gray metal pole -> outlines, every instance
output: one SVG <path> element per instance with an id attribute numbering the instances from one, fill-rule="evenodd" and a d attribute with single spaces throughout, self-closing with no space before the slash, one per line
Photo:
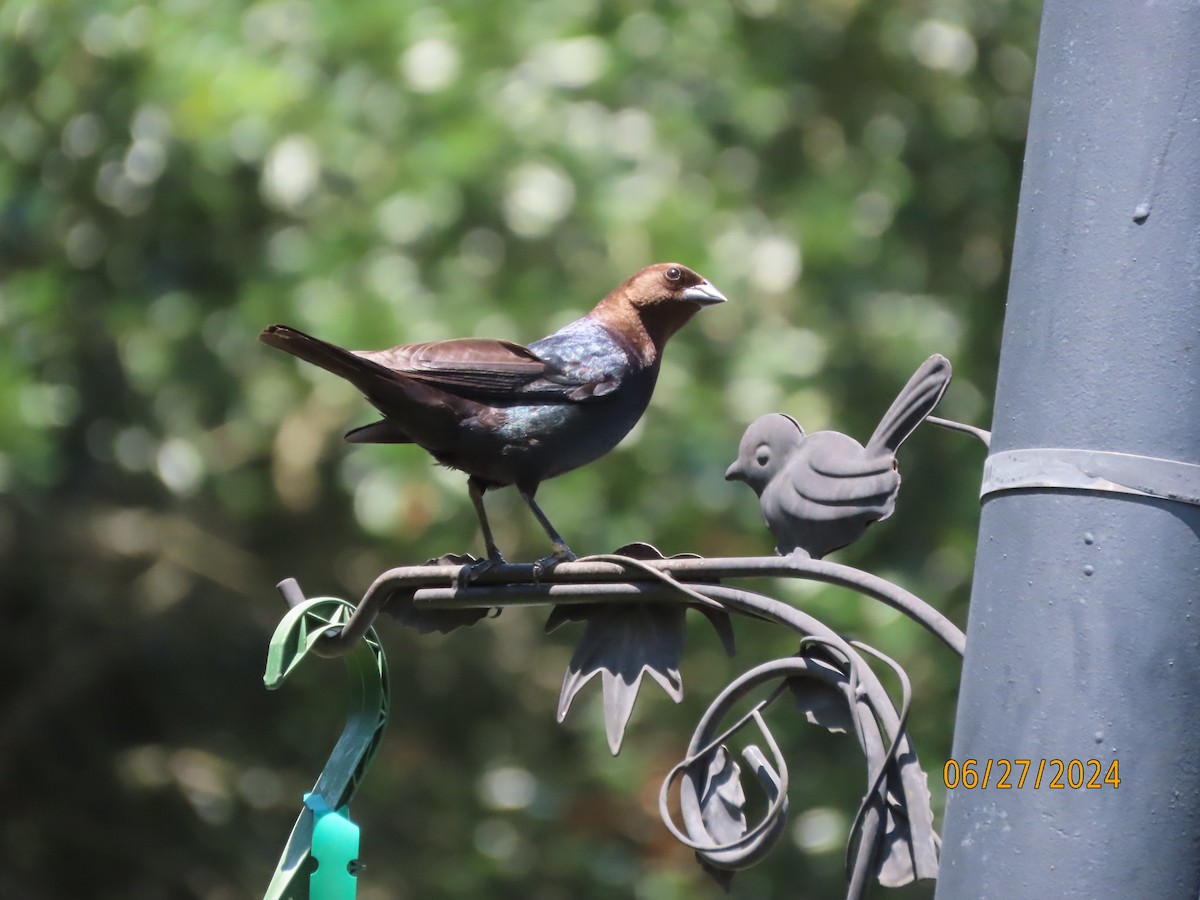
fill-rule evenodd
<path id="1" fill-rule="evenodd" d="M 1200 505 L 1200 304 L 1200 3 L 1193 0 L 1046 0 L 997 391 L 996 409 L 950 775 L 970 757 L 981 780 L 988 760 L 1032 760 L 1023 786 L 1017 787 L 1020 765 L 1011 771 L 1007 790 L 996 784 L 1005 766 L 993 762 L 988 787 L 957 787 L 948 796 L 938 900 L 1049 898 L 1195 898 L 1200 892 Z M 1039 762 L 1057 759 L 1091 779 L 1089 760 L 1099 760 L 1099 788 L 1073 787 L 1065 770 L 1058 789 L 1048 786 L 1058 767 L 1050 762 L 1034 787 Z M 1119 788 L 1101 781 L 1118 764 Z"/>

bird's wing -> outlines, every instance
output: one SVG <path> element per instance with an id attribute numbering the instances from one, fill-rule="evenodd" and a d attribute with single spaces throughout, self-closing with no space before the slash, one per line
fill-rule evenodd
<path id="1" fill-rule="evenodd" d="M 847 508 L 855 507 L 872 508 L 880 506 L 898 488 L 900 478 L 897 472 L 890 470 L 853 478 L 811 477 L 811 472 L 804 479 L 793 482 L 793 488 L 798 498 L 821 507 L 828 511 L 831 517 L 845 516 Z M 840 513 L 834 511 L 841 508 Z"/>
<path id="2" fill-rule="evenodd" d="M 590 315 L 574 321 L 553 334 L 530 345 L 530 349 L 552 366 L 556 372 L 547 375 L 546 380 L 565 391 L 569 400 L 579 402 L 601 398 L 618 389 L 626 379 L 642 368 L 627 339 Z"/>
<path id="3" fill-rule="evenodd" d="M 891 455 L 868 452 L 852 438 L 838 432 L 819 432 L 806 436 L 796 459 L 786 470 L 794 494 L 798 499 L 827 507 L 845 508 L 854 506 L 875 507 L 899 486 L 899 477 Z"/>
<path id="4" fill-rule="evenodd" d="M 515 343 L 497 339 L 466 338 L 402 346 L 382 351 L 355 351 L 356 355 L 412 379 L 453 394 L 484 401 L 577 402 L 603 396 L 620 382 L 594 358 L 584 363 L 569 354 L 564 358 L 556 358 L 555 350 L 561 349 L 561 342 L 550 342 L 544 354 Z"/>
<path id="5" fill-rule="evenodd" d="M 501 339 L 467 338 L 401 346 L 382 351 L 356 351 L 356 355 L 413 379 L 451 393 L 477 400 L 503 400 L 574 403 L 597 399 L 615 391 L 635 367 L 632 352 L 620 335 L 592 317 L 585 316 L 527 347 Z"/>
<path id="6" fill-rule="evenodd" d="M 383 351 L 355 351 L 357 356 L 413 379 L 448 392 L 480 398 L 495 398 L 526 393 L 539 382 L 557 375 L 557 368 L 526 347 L 504 340 L 477 338 L 464 338 L 400 346 Z M 548 393 L 568 393 L 559 388 Z"/>

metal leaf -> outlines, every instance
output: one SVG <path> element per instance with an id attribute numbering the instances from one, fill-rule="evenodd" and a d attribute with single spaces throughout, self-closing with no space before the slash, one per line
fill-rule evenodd
<path id="1" fill-rule="evenodd" d="M 735 639 L 731 619 L 727 611 L 707 606 L 689 604 L 689 608 L 694 608 L 706 617 L 717 633 L 728 656 L 732 657 L 736 655 Z M 657 548 L 647 542 L 633 542 L 617 549 L 613 554 L 640 560 L 657 560 L 668 559 Z M 673 555 L 670 559 L 703 559 L 699 554 L 686 552 Z"/>
<path id="2" fill-rule="evenodd" d="M 933 828 L 933 816 L 926 775 L 913 754 L 908 753 L 891 762 L 885 784 L 887 794 L 885 831 L 880 849 L 877 875 L 880 883 L 889 887 L 900 887 L 918 879 L 935 878 L 938 870 L 938 840 Z"/>
<path id="3" fill-rule="evenodd" d="M 742 786 L 740 766 L 731 758 L 725 746 L 721 745 L 713 750 L 706 766 L 699 760 L 684 776 L 680 788 L 699 810 L 703 835 L 692 833 L 694 839 L 703 838 L 714 845 L 734 844 L 748 831 L 745 813 L 745 792 Z M 695 856 L 705 872 L 725 890 L 729 891 L 735 871 L 714 865 L 700 851 Z"/>
<path id="4" fill-rule="evenodd" d="M 887 807 L 885 829 L 879 853 L 880 859 L 877 872 L 878 882 L 887 887 L 899 887 L 910 883 L 917 878 L 917 868 L 913 853 L 914 849 L 907 816 L 903 806 L 889 803 Z"/>
<path id="5" fill-rule="evenodd" d="M 679 665 L 686 641 L 683 606 L 667 604 L 624 604 L 610 606 L 588 605 L 584 611 L 551 615 L 551 624 L 583 616 L 588 624 L 565 673 L 557 714 L 558 722 L 564 720 L 574 697 L 585 684 L 597 675 L 601 675 L 606 733 L 611 752 L 617 755 L 644 675 L 649 674 L 677 704 L 683 696 Z"/>
<path id="6" fill-rule="evenodd" d="M 803 711 L 808 722 L 812 724 L 821 726 L 833 733 L 849 733 L 855 730 L 853 715 L 842 692 L 823 681 L 808 677 L 789 679 L 787 683 L 792 694 L 797 708 Z M 817 664 L 828 665 L 821 660 L 814 660 Z M 837 668 L 829 664 L 828 668 L 836 672 Z M 809 658 L 813 658 L 814 654 L 808 653 Z"/>
<path id="7" fill-rule="evenodd" d="M 736 649 L 734 633 L 730 616 L 726 611 L 702 606 L 694 606 L 698 611 L 706 617 L 717 633 L 728 656 L 732 658 L 736 655 Z"/>
<path id="8" fill-rule="evenodd" d="M 682 683 L 679 667 L 686 642 L 685 610 L 692 605 L 656 603 L 614 605 L 597 604 L 557 605 L 550 613 L 544 629 L 549 632 L 567 622 L 582 621 L 587 625 L 564 677 L 557 714 L 558 722 L 563 721 L 576 694 L 597 674 L 601 675 L 607 740 L 614 756 L 619 753 L 625 731 L 644 675 L 649 674 L 676 703 L 682 699 Z M 731 621 L 725 611 L 693 606 L 701 610 L 713 625 L 728 653 L 734 654 L 734 641 Z M 659 550 L 648 543 L 636 542 L 619 547 L 612 555 L 637 560 L 660 560 L 665 558 Z M 695 554 L 679 554 L 676 558 L 694 558 Z"/>
<path id="9" fill-rule="evenodd" d="M 938 870 L 938 840 L 933 827 L 933 817 L 926 776 L 919 764 L 906 734 L 903 730 L 897 738 L 896 753 L 890 758 L 873 714 L 860 719 L 860 743 L 867 760 L 868 773 L 883 773 L 872 777 L 873 787 L 863 800 L 852 831 L 848 852 L 854 859 L 853 868 L 865 863 L 882 884 L 891 887 L 905 886 L 915 880 L 936 878 Z"/>
<path id="10" fill-rule="evenodd" d="M 701 816 L 707 833 L 717 844 L 731 843 L 742 837 L 747 830 L 745 811 L 746 796 L 741 781 L 741 770 L 723 745 L 715 749 L 708 762 L 700 795 Z"/>
<path id="11" fill-rule="evenodd" d="M 665 793 L 660 793 L 660 814 L 674 834 L 695 850 L 697 860 L 708 875 L 725 889 L 729 890 L 734 873 L 757 863 L 774 847 L 785 828 L 787 819 L 786 773 L 776 769 L 764 753 L 755 745 L 746 746 L 743 755 L 768 802 L 768 809 L 763 821 L 752 829 L 748 826 L 745 813 L 746 797 L 739 765 L 732 760 L 724 744 L 716 744 L 690 762 L 675 768 L 664 785 L 664 792 L 677 774 L 680 780 L 680 809 L 686 829 L 686 837 L 676 830 L 665 804 Z M 755 714 L 750 717 L 760 727 L 772 753 L 782 763 L 777 746 L 760 715 Z"/>

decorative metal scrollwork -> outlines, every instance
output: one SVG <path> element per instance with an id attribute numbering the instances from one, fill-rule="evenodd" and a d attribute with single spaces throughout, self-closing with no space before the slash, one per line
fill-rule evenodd
<path id="1" fill-rule="evenodd" d="M 764 714 L 777 699 L 787 696 L 811 724 L 854 735 L 866 758 L 866 789 L 853 822 L 847 848 L 847 898 L 864 897 L 872 877 L 888 887 L 937 876 L 939 850 L 927 782 L 906 729 L 912 691 L 901 667 L 875 648 L 847 640 L 815 618 L 790 604 L 729 584 L 741 578 L 792 578 L 837 585 L 891 606 L 923 626 L 960 656 L 966 647 L 963 632 L 922 599 L 879 576 L 817 557 L 891 513 L 900 482 L 893 453 L 933 408 L 949 380 L 949 362 L 934 355 L 913 375 L 865 446 L 833 432 L 819 432 L 802 466 L 794 458 L 783 467 L 773 458 L 775 422 L 751 425 L 730 475 L 746 479 L 761 497 L 765 519 L 787 556 L 708 559 L 688 554 L 667 558 L 647 543 L 628 544 L 613 553 L 554 565 L 502 563 L 481 568 L 471 556 L 450 555 L 381 573 L 356 606 L 330 610 L 303 638 L 304 652 L 332 657 L 356 651 L 381 612 L 423 632 L 451 632 L 508 606 L 551 605 L 546 630 L 581 621 L 585 626 L 564 678 L 557 714 L 562 722 L 579 691 L 598 676 L 603 697 L 606 735 L 612 753 L 618 753 L 642 683 L 648 674 L 677 703 L 681 698 L 686 611 L 695 609 L 710 621 L 730 656 L 735 652 L 731 613 L 778 624 L 797 633 L 797 654 L 760 664 L 734 679 L 707 708 L 681 759 L 664 778 L 659 805 L 664 824 L 725 887 L 736 872 L 760 861 L 780 839 L 788 813 L 789 768 Z M 752 724 L 761 737 L 741 754 L 762 794 L 763 813 L 756 825 L 748 822 L 745 778 L 726 742 Z M 893 670 L 902 688 L 899 703 L 893 701 L 869 662 L 873 660 Z M 767 694 L 731 724 L 722 727 L 737 705 L 762 689 Z M 290 604 L 311 610 L 294 582 L 284 592 Z M 787 479 L 767 504 L 768 483 L 785 468 Z M 825 454 L 848 440 L 856 449 L 846 457 Z M 677 790 L 682 823 L 671 817 L 671 798 Z M 786 518 L 798 515 L 823 516 L 816 525 Z M 778 492 L 783 488 L 797 491 L 795 503 Z"/>

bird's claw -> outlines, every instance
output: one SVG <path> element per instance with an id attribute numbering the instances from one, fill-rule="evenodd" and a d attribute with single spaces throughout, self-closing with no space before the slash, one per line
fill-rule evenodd
<path id="1" fill-rule="evenodd" d="M 550 555 L 539 559 L 533 562 L 533 580 L 537 582 L 562 562 L 572 562 L 577 560 L 577 556 L 565 545 L 565 544 L 555 546 L 554 552 Z"/>
<path id="2" fill-rule="evenodd" d="M 455 577 L 455 582 L 464 586 L 470 585 L 485 573 L 501 565 L 505 565 L 506 561 L 502 555 L 498 553 L 487 557 L 473 560 L 463 565 Z"/>
<path id="3" fill-rule="evenodd" d="M 532 578 L 534 583 L 537 583 L 560 562 L 564 560 L 560 558 L 552 555 L 534 561 L 532 564 Z"/>

